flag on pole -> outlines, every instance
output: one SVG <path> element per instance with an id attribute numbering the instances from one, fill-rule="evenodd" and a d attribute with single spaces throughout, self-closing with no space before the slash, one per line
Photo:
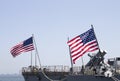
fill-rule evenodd
<path id="1" fill-rule="evenodd" d="M 33 39 L 33 37 L 31 37 L 26 40 L 18 44 L 11 48 L 11 51 L 10 51 L 13 56 L 14 57 L 15 57 L 23 52 L 26 52 L 34 50 Z"/>
<path id="2" fill-rule="evenodd" d="M 86 53 L 88 52 L 92 52 L 98 50 L 99 48 L 97 40 L 95 36 L 93 28 L 90 29 L 84 33 L 83 33 L 80 35 L 79 35 L 72 39 L 67 42 L 70 48 L 70 52 L 73 63 L 75 64 L 75 61 Z"/>

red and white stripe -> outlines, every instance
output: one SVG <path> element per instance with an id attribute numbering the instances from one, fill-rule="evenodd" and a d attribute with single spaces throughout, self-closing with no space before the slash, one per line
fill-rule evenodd
<path id="1" fill-rule="evenodd" d="M 10 51 L 13 56 L 14 57 L 15 57 L 21 53 L 23 52 L 27 52 L 33 50 L 34 50 L 34 48 L 33 43 L 25 46 L 23 46 L 23 42 L 21 43 L 20 43 L 10 49 L 12 50 Z"/>
<path id="2" fill-rule="evenodd" d="M 94 40 L 89 42 L 84 45 L 80 37 L 81 36 L 78 36 L 72 39 L 73 40 L 68 41 L 68 44 L 70 48 L 71 53 L 71 57 L 73 61 L 74 64 L 75 62 L 75 61 L 87 52 L 91 52 L 96 50 L 99 49 L 97 42 L 97 40 Z"/>

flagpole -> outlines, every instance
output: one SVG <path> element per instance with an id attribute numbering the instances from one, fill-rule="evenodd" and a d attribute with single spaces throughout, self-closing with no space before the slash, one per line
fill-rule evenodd
<path id="1" fill-rule="evenodd" d="M 35 51 L 35 66 L 37 66 L 37 53 Z"/>
<path id="2" fill-rule="evenodd" d="M 82 65 L 81 70 L 82 74 L 84 74 L 85 66 L 84 65 L 83 56 L 81 57 L 82 61 Z"/>
<path id="3" fill-rule="evenodd" d="M 34 34 L 32 34 L 34 44 L 36 53 L 35 56 L 36 58 L 36 54 L 37 55 L 40 67 L 41 69 L 41 65 L 40 58 L 38 52 L 37 47 L 34 36 Z"/>
<path id="4" fill-rule="evenodd" d="M 82 62 L 82 66 L 84 66 L 83 55 L 81 58 Z"/>
<path id="5" fill-rule="evenodd" d="M 98 46 L 99 52 L 100 50 L 100 49 L 98 41 L 96 35 L 94 31 L 94 28 L 92 24 L 91 26 L 92 28 L 96 39 Z"/>
<path id="6" fill-rule="evenodd" d="M 32 65 L 32 50 L 31 52 L 31 67 Z"/>
<path id="7" fill-rule="evenodd" d="M 70 45 L 69 48 L 69 52 L 71 63 L 71 67 L 70 70 L 72 74 L 73 72 L 73 66 L 72 55 L 71 57 Z M 68 36 L 68 40 L 69 42 L 69 38 Z"/>

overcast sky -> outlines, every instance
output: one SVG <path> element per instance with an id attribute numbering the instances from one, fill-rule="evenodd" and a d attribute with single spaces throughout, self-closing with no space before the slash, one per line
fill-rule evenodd
<path id="1" fill-rule="evenodd" d="M 1 39 L 0 46 L 0 74 L 5 74 L 20 73 L 22 67 L 26 67 L 30 65 L 30 52 L 24 53 L 23 53 L 15 58 L 14 59 L 10 53 L 10 49 L 18 43 L 25 40 L 34 34 L 35 39 L 37 46 L 40 58 L 41 64 L 44 65 L 66 65 L 70 66 L 70 62 L 69 51 L 67 43 L 67 38 L 69 37 L 70 39 L 76 36 L 81 34 L 91 28 L 91 24 L 93 24 L 94 28 L 99 44 L 100 48 L 107 51 L 107 53 L 105 57 L 107 59 L 113 57 L 119 57 L 120 43 L 119 44 L 120 39 L 119 34 L 120 36 L 120 0 L 68 0 L 0 0 L 0 35 Z M 84 61 L 84 63 L 87 63 L 89 59 L 86 53 L 83 57 Z M 77 59 L 75 66 L 77 65 L 81 66 L 81 59 L 79 59 L 78 61 Z"/>

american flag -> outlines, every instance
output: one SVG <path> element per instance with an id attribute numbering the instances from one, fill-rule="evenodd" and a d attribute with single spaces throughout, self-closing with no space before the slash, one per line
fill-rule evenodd
<path id="1" fill-rule="evenodd" d="M 23 52 L 26 52 L 34 50 L 33 39 L 33 37 L 31 37 L 26 40 L 18 44 L 11 48 L 11 51 L 10 51 L 13 56 L 14 57 L 15 57 Z"/>
<path id="2" fill-rule="evenodd" d="M 84 33 L 83 33 L 80 35 L 79 35 L 72 39 L 67 42 L 70 48 L 71 53 L 69 54 L 71 54 L 71 58 L 72 58 L 74 65 L 75 63 L 75 61 L 86 53 L 88 52 L 92 52 L 99 49 L 98 43 L 95 36 L 93 28 L 90 29 Z"/>

